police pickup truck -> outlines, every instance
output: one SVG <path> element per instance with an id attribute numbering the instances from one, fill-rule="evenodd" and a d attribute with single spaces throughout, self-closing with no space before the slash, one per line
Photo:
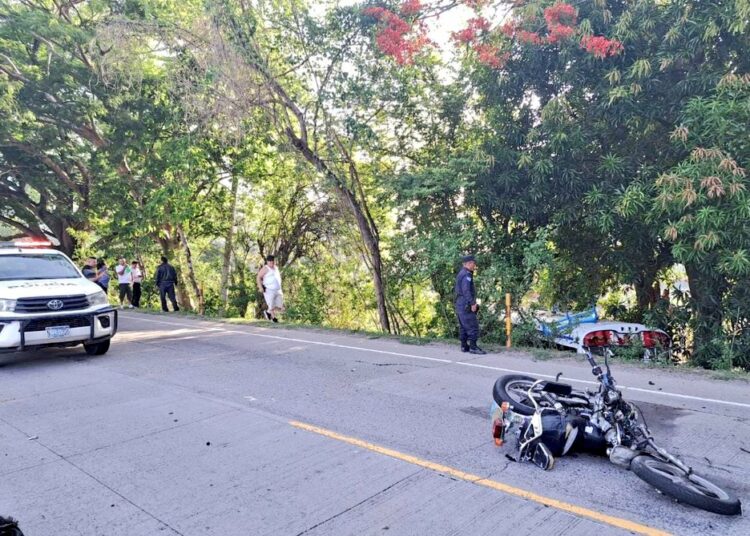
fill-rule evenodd
<path id="1" fill-rule="evenodd" d="M 89 355 L 102 355 L 108 351 L 111 339 L 117 331 L 117 311 L 112 308 L 104 291 L 95 283 L 85 278 L 79 270 L 66 255 L 53 249 L 48 241 L 23 239 L 12 242 L 0 242 L 0 353 L 34 350 L 43 347 L 67 347 L 82 344 Z"/>

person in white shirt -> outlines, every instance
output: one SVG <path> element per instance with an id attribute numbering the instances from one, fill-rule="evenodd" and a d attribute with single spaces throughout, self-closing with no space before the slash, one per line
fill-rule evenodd
<path id="1" fill-rule="evenodd" d="M 142 291 L 141 285 L 143 280 L 143 272 L 138 261 L 134 259 L 131 263 L 132 287 L 132 305 L 136 308 L 140 307 L 141 290 Z"/>
<path id="2" fill-rule="evenodd" d="M 275 256 L 269 255 L 266 259 L 266 263 L 257 274 L 257 283 L 259 291 L 263 293 L 267 306 L 264 314 L 269 321 L 278 322 L 277 314 L 284 311 L 281 274 L 275 263 Z"/>
<path id="3" fill-rule="evenodd" d="M 132 274 L 130 266 L 128 266 L 125 258 L 120 258 L 115 269 L 118 278 L 120 309 L 124 308 L 124 298 L 127 297 L 128 301 L 128 308 L 133 308 L 133 299 L 131 287 L 132 279 Z"/>

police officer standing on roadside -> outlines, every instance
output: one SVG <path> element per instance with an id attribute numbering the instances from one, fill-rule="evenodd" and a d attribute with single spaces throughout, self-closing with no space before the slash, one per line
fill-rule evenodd
<path id="1" fill-rule="evenodd" d="M 177 281 L 177 274 L 176 270 L 172 265 L 168 263 L 168 259 L 164 256 L 160 257 L 162 262 L 157 269 L 155 277 L 157 286 L 159 290 L 162 310 L 165 312 L 169 312 L 166 299 L 168 296 L 175 312 L 180 310 L 176 300 L 175 291 L 175 285 Z"/>
<path id="2" fill-rule="evenodd" d="M 474 283 L 474 272 L 476 268 L 476 258 L 472 255 L 468 255 L 462 258 L 463 266 L 456 277 L 455 290 L 455 308 L 459 323 L 459 332 L 462 352 L 482 355 L 487 353 L 476 345 L 479 337 L 479 326 L 477 316 L 478 308 Z"/>

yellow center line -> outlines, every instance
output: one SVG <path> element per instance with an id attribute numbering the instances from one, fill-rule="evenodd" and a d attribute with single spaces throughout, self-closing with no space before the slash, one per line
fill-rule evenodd
<path id="1" fill-rule="evenodd" d="M 455 468 L 436 463 L 352 437 L 343 435 L 336 432 L 298 421 L 289 421 L 289 424 L 297 428 L 350 444 L 418 466 L 462 480 L 499 491 L 563 511 L 635 533 L 650 536 L 670 536 L 670 533 L 625 519 L 612 516 L 593 510 L 544 496 L 500 482 L 462 471 Z"/>

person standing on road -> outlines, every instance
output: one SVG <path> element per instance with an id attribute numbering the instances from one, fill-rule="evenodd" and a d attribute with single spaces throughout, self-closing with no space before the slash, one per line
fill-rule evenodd
<path id="1" fill-rule="evenodd" d="M 474 272 L 476 268 L 476 261 L 474 255 L 468 255 L 462 258 L 463 266 L 457 275 L 455 286 L 455 308 L 459 324 L 459 333 L 462 352 L 468 352 L 474 354 L 482 355 L 487 353 L 476 345 L 479 337 L 479 326 L 477 317 L 478 305 L 476 301 L 476 296 L 474 282 Z"/>
<path id="2" fill-rule="evenodd" d="M 133 308 L 132 301 L 133 301 L 131 285 L 132 281 L 132 275 L 130 266 L 128 266 L 125 258 L 120 258 L 115 269 L 118 278 L 120 309 L 124 309 L 124 298 L 127 297 L 128 303 L 128 308 Z"/>
<path id="3" fill-rule="evenodd" d="M 140 308 L 140 301 L 142 290 L 143 273 L 137 260 L 133 260 L 131 263 L 131 269 L 133 289 L 133 299 L 131 303 L 136 308 Z"/>
<path id="4" fill-rule="evenodd" d="M 177 273 L 175 268 L 169 264 L 166 256 L 161 256 L 161 263 L 156 272 L 156 284 L 159 289 L 162 311 L 169 312 L 167 305 L 166 298 L 168 296 L 175 312 L 180 310 L 177 304 L 175 293 L 175 285 L 177 281 Z"/>
<path id="5" fill-rule="evenodd" d="M 267 319 L 278 323 L 277 312 L 281 313 L 284 309 L 281 274 L 278 268 L 275 264 L 275 256 L 269 255 L 266 259 L 266 263 L 257 274 L 257 283 L 259 291 L 263 294 L 268 308 L 263 312 Z"/>

